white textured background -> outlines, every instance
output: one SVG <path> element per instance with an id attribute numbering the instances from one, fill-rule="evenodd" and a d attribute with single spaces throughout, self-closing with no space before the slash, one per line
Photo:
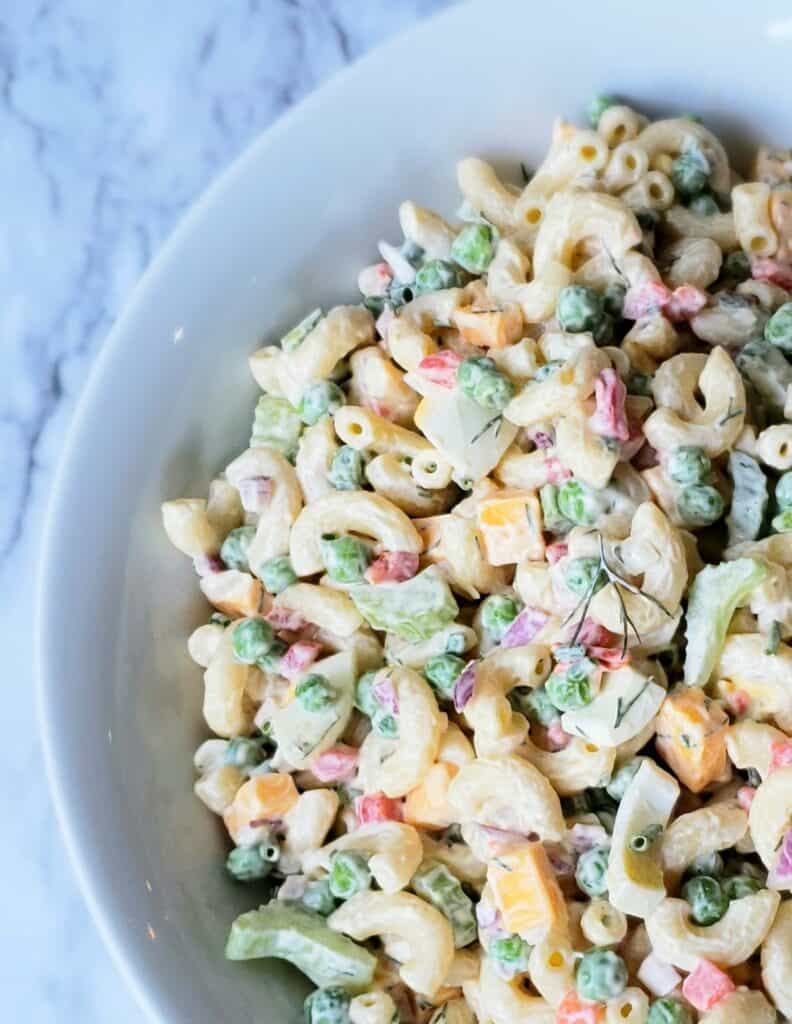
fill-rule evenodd
<path id="1" fill-rule="evenodd" d="M 449 0 L 5 0 L 0 5 L 0 567 L 0 635 L 4 652 L 0 786 L 0 871 L 2 898 L 0 929 L 0 1020 L 30 1024 L 142 1024 L 142 1018 L 105 952 L 77 892 L 54 821 L 43 774 L 33 703 L 32 630 L 37 554 L 52 475 L 75 404 L 94 357 L 119 310 L 156 249 L 202 190 L 261 130 L 333 72 L 410 23 L 447 5 Z M 85 549 L 86 570 L 90 571 L 91 537 L 74 537 Z"/>

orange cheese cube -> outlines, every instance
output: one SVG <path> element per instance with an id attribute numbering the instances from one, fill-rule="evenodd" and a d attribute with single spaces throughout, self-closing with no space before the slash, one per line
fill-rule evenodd
<path id="1" fill-rule="evenodd" d="M 515 304 L 508 304 L 498 310 L 467 307 L 457 309 L 452 316 L 452 320 L 465 342 L 480 347 L 502 348 L 520 339 L 523 332 L 523 316 L 520 307 Z"/>
<path id="2" fill-rule="evenodd" d="M 240 787 L 235 796 L 233 801 L 224 814 L 224 821 L 231 837 L 237 845 L 245 845 L 245 840 L 254 835 L 256 830 L 270 822 L 282 819 L 298 800 L 299 794 L 291 775 L 284 773 L 271 773 L 251 778 Z"/>
<path id="3" fill-rule="evenodd" d="M 494 900 L 503 917 L 505 930 L 517 933 L 529 943 L 534 944 L 550 930 L 567 931 L 567 914 L 565 901 L 546 852 L 541 843 L 526 843 L 492 860 L 488 866 L 487 879 L 492 891 Z"/>
<path id="4" fill-rule="evenodd" d="M 526 559 L 538 562 L 544 558 L 545 545 L 542 533 L 542 521 L 540 504 L 535 492 L 522 490 L 503 490 L 479 502 L 477 512 L 477 524 L 484 548 L 485 557 L 493 565 L 513 564 Z"/>
<path id="5" fill-rule="evenodd" d="M 427 772 L 422 783 L 407 793 L 403 808 L 403 817 L 404 821 L 415 826 L 430 829 L 446 829 L 455 822 L 456 816 L 448 801 L 448 790 L 450 783 L 458 771 L 458 766 L 445 762 L 436 762 Z"/>
<path id="6" fill-rule="evenodd" d="M 729 723 L 727 714 L 698 687 L 681 688 L 669 695 L 662 704 L 656 720 L 657 735 L 656 749 L 684 785 L 694 793 L 698 793 L 712 782 L 724 778 L 728 772 L 728 758 L 725 741 Z"/>

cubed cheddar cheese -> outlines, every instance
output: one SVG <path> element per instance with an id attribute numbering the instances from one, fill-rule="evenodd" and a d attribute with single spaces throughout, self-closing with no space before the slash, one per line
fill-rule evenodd
<path id="1" fill-rule="evenodd" d="M 478 347 L 503 348 L 519 339 L 523 332 L 523 318 L 521 308 L 515 304 L 507 304 L 501 310 L 485 309 L 478 309 L 474 306 L 457 309 L 452 316 L 452 321 L 466 342 Z"/>
<path id="2" fill-rule="evenodd" d="M 245 845 L 244 841 L 247 835 L 268 822 L 281 820 L 297 801 L 299 795 L 292 776 L 286 773 L 270 773 L 253 777 L 243 784 L 237 792 L 233 801 L 224 814 L 224 821 L 231 837 L 237 845 Z"/>
<path id="3" fill-rule="evenodd" d="M 698 687 L 683 688 L 667 696 L 660 709 L 656 722 L 657 733 L 656 746 L 658 752 L 683 784 L 694 793 L 698 793 L 711 783 L 726 776 L 728 771 L 728 759 L 725 741 L 729 723 L 727 714 Z"/>
<path id="4" fill-rule="evenodd" d="M 446 829 L 456 821 L 456 816 L 448 801 L 448 786 L 459 770 L 456 765 L 446 762 L 437 762 L 429 769 L 420 785 L 408 792 L 405 798 L 403 812 L 404 821 L 417 827 L 429 829 Z"/>
<path id="5" fill-rule="evenodd" d="M 539 561 L 544 558 L 545 545 L 542 533 L 542 521 L 540 504 L 535 492 L 522 490 L 504 490 L 479 502 L 477 512 L 478 527 L 487 560 L 494 565 L 514 564 L 523 560 Z"/>
<path id="6" fill-rule="evenodd" d="M 527 842 L 489 862 L 487 877 L 495 903 L 502 915 L 505 929 L 518 934 L 528 942 L 534 944 L 549 931 L 556 930 L 565 933 L 567 926 L 566 904 L 543 844 Z"/>

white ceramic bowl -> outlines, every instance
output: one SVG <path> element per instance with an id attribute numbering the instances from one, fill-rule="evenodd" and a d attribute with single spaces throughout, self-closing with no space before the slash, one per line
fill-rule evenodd
<path id="1" fill-rule="evenodd" d="M 468 153 L 486 155 L 512 170 L 541 156 L 556 112 L 579 118 L 589 94 L 608 88 L 650 112 L 695 110 L 731 143 L 792 142 L 788 106 L 792 83 L 792 18 L 785 2 L 711 6 L 689 3 L 528 4 L 521 0 L 480 0 L 423 24 L 341 75 L 282 120 L 226 172 L 189 214 L 148 271 L 101 353 L 71 433 L 54 493 L 43 560 L 39 630 L 39 691 L 42 726 L 56 808 L 87 900 L 115 958 L 153 1019 L 171 1024 L 297 1020 L 305 985 L 282 963 L 228 964 L 221 956 L 228 925 L 251 898 L 224 878 L 222 830 L 192 795 L 191 755 L 206 733 L 200 717 L 201 675 L 184 650 L 187 633 L 205 616 L 190 563 L 169 546 L 160 527 L 159 504 L 165 498 L 205 493 L 208 479 L 246 444 L 254 393 L 244 358 L 262 339 L 275 338 L 308 309 L 354 298 L 357 268 L 372 259 L 377 238 L 397 238 L 397 204 L 407 196 L 449 212 L 455 207 L 454 161 Z"/>

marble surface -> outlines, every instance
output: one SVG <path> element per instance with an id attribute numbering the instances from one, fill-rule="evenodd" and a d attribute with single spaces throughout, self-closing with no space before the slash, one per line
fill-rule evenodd
<path id="1" fill-rule="evenodd" d="M 202 190 L 261 130 L 340 67 L 405 26 L 447 5 L 447 0 L 119 0 L 7 0 L 0 23 L 0 437 L 0 635 L 5 653 L 3 724 L 4 741 L 0 746 L 0 874 L 4 880 L 3 926 L 0 930 L 0 989 L 4 1020 L 44 1024 L 142 1024 L 143 1018 L 105 952 L 78 893 L 57 830 L 43 774 L 33 697 L 32 631 L 38 551 L 53 472 L 79 394 L 108 329 L 156 249 Z"/>

